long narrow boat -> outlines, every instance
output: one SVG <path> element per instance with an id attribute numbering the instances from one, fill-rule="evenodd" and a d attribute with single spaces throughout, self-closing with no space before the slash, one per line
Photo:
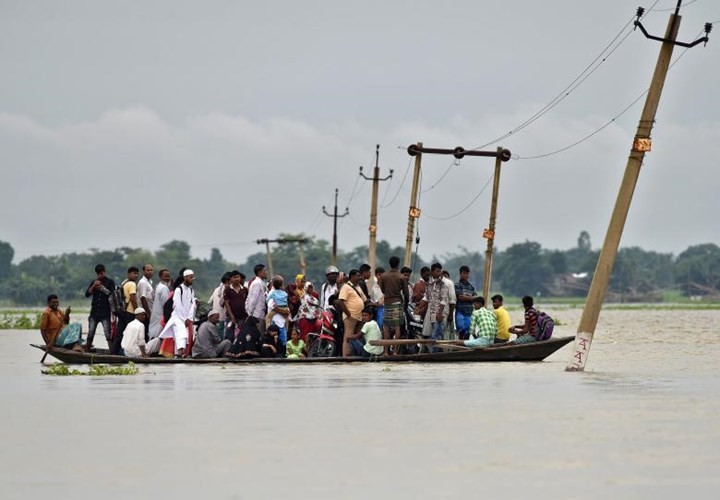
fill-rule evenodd
<path id="1" fill-rule="evenodd" d="M 362 362 L 405 362 L 409 361 L 422 363 L 433 362 L 489 362 L 512 361 L 541 361 L 575 339 L 574 335 L 534 343 L 484 348 L 468 348 L 434 353 L 373 357 L 369 358 L 355 357 L 303 358 L 299 359 L 271 358 L 238 359 L 224 358 L 199 359 L 187 358 L 143 357 L 136 358 L 109 354 L 107 350 L 99 349 L 95 352 L 80 352 L 57 347 L 50 347 L 49 354 L 65 364 L 126 364 L 130 362 L 137 364 L 202 364 L 235 363 L 335 363 Z M 46 347 L 42 345 L 31 344 L 32 347 L 45 351 Z"/>

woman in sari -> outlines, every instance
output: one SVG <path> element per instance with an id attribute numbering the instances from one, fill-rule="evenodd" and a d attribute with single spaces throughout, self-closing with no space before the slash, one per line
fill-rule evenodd
<path id="1" fill-rule="evenodd" d="M 320 316 L 319 298 L 313 289 L 313 284 L 307 281 L 298 314 L 299 319 L 297 323 L 300 334 L 300 338 L 304 341 L 306 341 L 308 333 L 317 331 L 316 323 Z"/>

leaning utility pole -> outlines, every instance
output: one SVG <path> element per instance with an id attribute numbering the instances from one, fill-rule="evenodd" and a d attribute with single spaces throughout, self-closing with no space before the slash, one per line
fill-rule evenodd
<path id="1" fill-rule="evenodd" d="M 638 9 L 635 24 L 647 38 L 662 42 L 653 77 L 633 142 L 623 178 L 587 298 L 585 307 L 578 326 L 576 339 L 571 359 L 565 371 L 583 371 L 585 366 L 604 297 L 614 264 L 622 234 L 645 154 L 651 150 L 651 133 L 673 50 L 676 45 L 689 48 L 701 42 L 707 43 L 712 26 L 709 22 L 705 26 L 706 36 L 691 43 L 676 42 L 681 18 L 678 11 L 683 0 L 678 0 L 675 13 L 671 14 L 664 38 L 649 35 L 640 21 L 644 11 L 643 7 Z"/>
<path id="2" fill-rule="evenodd" d="M 374 283 L 375 277 L 376 255 L 377 216 L 378 193 L 380 181 L 385 181 L 393 177 L 393 170 L 391 169 L 389 175 L 383 178 L 379 177 L 380 173 L 379 164 L 379 145 L 376 145 L 376 160 L 372 179 L 366 176 L 362 173 L 363 167 L 360 167 L 359 175 L 365 179 L 373 181 L 372 191 L 371 209 L 369 231 L 369 255 L 368 259 L 371 270 L 371 274 L 369 286 Z"/>
<path id="3" fill-rule="evenodd" d="M 466 156 L 475 156 L 492 157 L 496 158 L 489 228 L 483 230 L 483 236 L 488 240 L 486 254 L 483 294 L 487 301 L 490 290 L 494 238 L 495 232 L 496 214 L 498 202 L 500 173 L 501 163 L 510 160 L 512 155 L 510 151 L 499 147 L 494 151 L 466 150 L 460 146 L 452 149 L 424 148 L 421 142 L 408 147 L 407 151 L 410 156 L 416 156 L 416 173 L 419 174 L 420 166 L 419 158 L 422 153 L 452 155 L 459 160 Z M 414 224 L 414 220 L 420 216 L 420 210 L 417 206 L 417 191 L 420 187 L 416 185 L 414 178 L 413 189 L 411 194 L 410 221 L 408 229 L 408 238 L 406 242 L 406 263 L 411 252 L 412 234 L 410 224 Z"/>
<path id="4" fill-rule="evenodd" d="M 297 243 L 300 245 L 306 244 L 307 240 L 306 238 L 293 238 L 271 239 L 264 238 L 256 240 L 257 244 L 265 244 L 268 267 L 271 280 L 274 275 L 274 271 L 272 261 L 272 257 L 270 249 L 270 243 L 284 244 L 293 243 Z M 303 251 L 301 245 L 300 250 L 300 264 L 303 274 L 305 274 L 305 267 Z"/>
<path id="5" fill-rule="evenodd" d="M 338 190 L 336 187 L 335 192 L 335 197 L 334 210 L 333 214 L 329 214 L 326 210 L 325 206 L 322 207 L 322 211 L 326 216 L 333 217 L 333 235 L 332 258 L 332 266 L 337 266 L 337 219 L 345 217 L 349 214 L 349 209 L 346 207 L 344 214 L 338 216 Z"/>
<path id="6" fill-rule="evenodd" d="M 417 206 L 418 202 L 419 180 L 420 177 L 422 154 L 418 152 L 415 157 L 415 161 L 410 204 L 406 240 L 404 262 L 404 267 L 411 267 L 412 245 L 413 234 L 415 230 L 415 221 L 419 218 L 421 211 Z M 415 145 L 418 150 L 422 149 L 423 146 L 423 142 L 419 142 Z"/>

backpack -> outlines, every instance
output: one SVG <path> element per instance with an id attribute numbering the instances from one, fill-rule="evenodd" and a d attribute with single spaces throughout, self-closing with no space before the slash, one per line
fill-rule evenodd
<path id="1" fill-rule="evenodd" d="M 126 304 L 124 298 L 124 293 L 123 286 L 128 282 L 126 278 L 120 285 L 115 287 L 111 293 L 109 297 L 109 302 L 111 311 L 116 317 L 120 317 L 126 309 Z"/>
<path id="2" fill-rule="evenodd" d="M 552 335 L 554 328 L 554 320 L 549 315 L 542 311 L 538 311 L 538 316 L 537 329 L 536 340 L 541 341 L 550 339 Z"/>
<path id="3" fill-rule="evenodd" d="M 173 299 L 174 295 L 174 290 L 169 293 L 168 297 L 163 305 L 163 317 L 166 324 L 168 322 L 172 314 L 174 307 Z"/>

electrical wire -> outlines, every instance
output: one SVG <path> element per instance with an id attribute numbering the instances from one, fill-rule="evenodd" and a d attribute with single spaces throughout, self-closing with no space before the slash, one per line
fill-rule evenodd
<path id="1" fill-rule="evenodd" d="M 671 11 L 675 11 L 677 7 L 673 7 L 671 8 L 667 8 L 655 10 L 656 13 L 666 12 Z M 699 0 L 690 0 L 689 2 L 683 5 L 681 5 L 681 9 L 689 6 L 697 2 Z"/>
<path id="2" fill-rule="evenodd" d="M 469 203 L 462 209 L 458 212 L 450 216 L 444 217 L 434 217 L 430 215 L 426 214 L 424 215 L 429 219 L 439 221 L 444 221 L 452 219 L 462 214 L 466 211 L 478 200 L 481 195 L 487 188 L 490 183 L 493 179 L 493 176 L 491 176 L 481 189 Z"/>
<path id="3" fill-rule="evenodd" d="M 387 204 L 381 204 L 380 208 L 383 209 L 390 207 L 394 203 L 398 197 L 404 185 L 408 175 L 413 158 L 411 157 L 408 162 L 402 181 L 399 186 L 397 191 L 392 200 Z"/>
<path id="4" fill-rule="evenodd" d="M 649 92 L 649 87 L 621 111 L 600 127 L 582 138 L 564 147 L 547 153 L 524 157 L 518 156 L 513 159 L 522 160 L 528 160 L 544 158 L 550 156 L 566 151 L 584 142 L 597 134 L 609 126 L 629 110 Z M 668 71 L 682 58 L 689 49 L 690 48 L 685 48 L 669 66 Z M 703 30 L 702 29 L 694 39 L 698 39 Z"/>
<path id="5" fill-rule="evenodd" d="M 433 189 L 443 181 L 453 167 L 459 165 L 459 161 L 458 159 L 454 159 L 447 168 L 438 180 L 428 188 L 422 191 L 424 193 L 429 191 Z"/>

